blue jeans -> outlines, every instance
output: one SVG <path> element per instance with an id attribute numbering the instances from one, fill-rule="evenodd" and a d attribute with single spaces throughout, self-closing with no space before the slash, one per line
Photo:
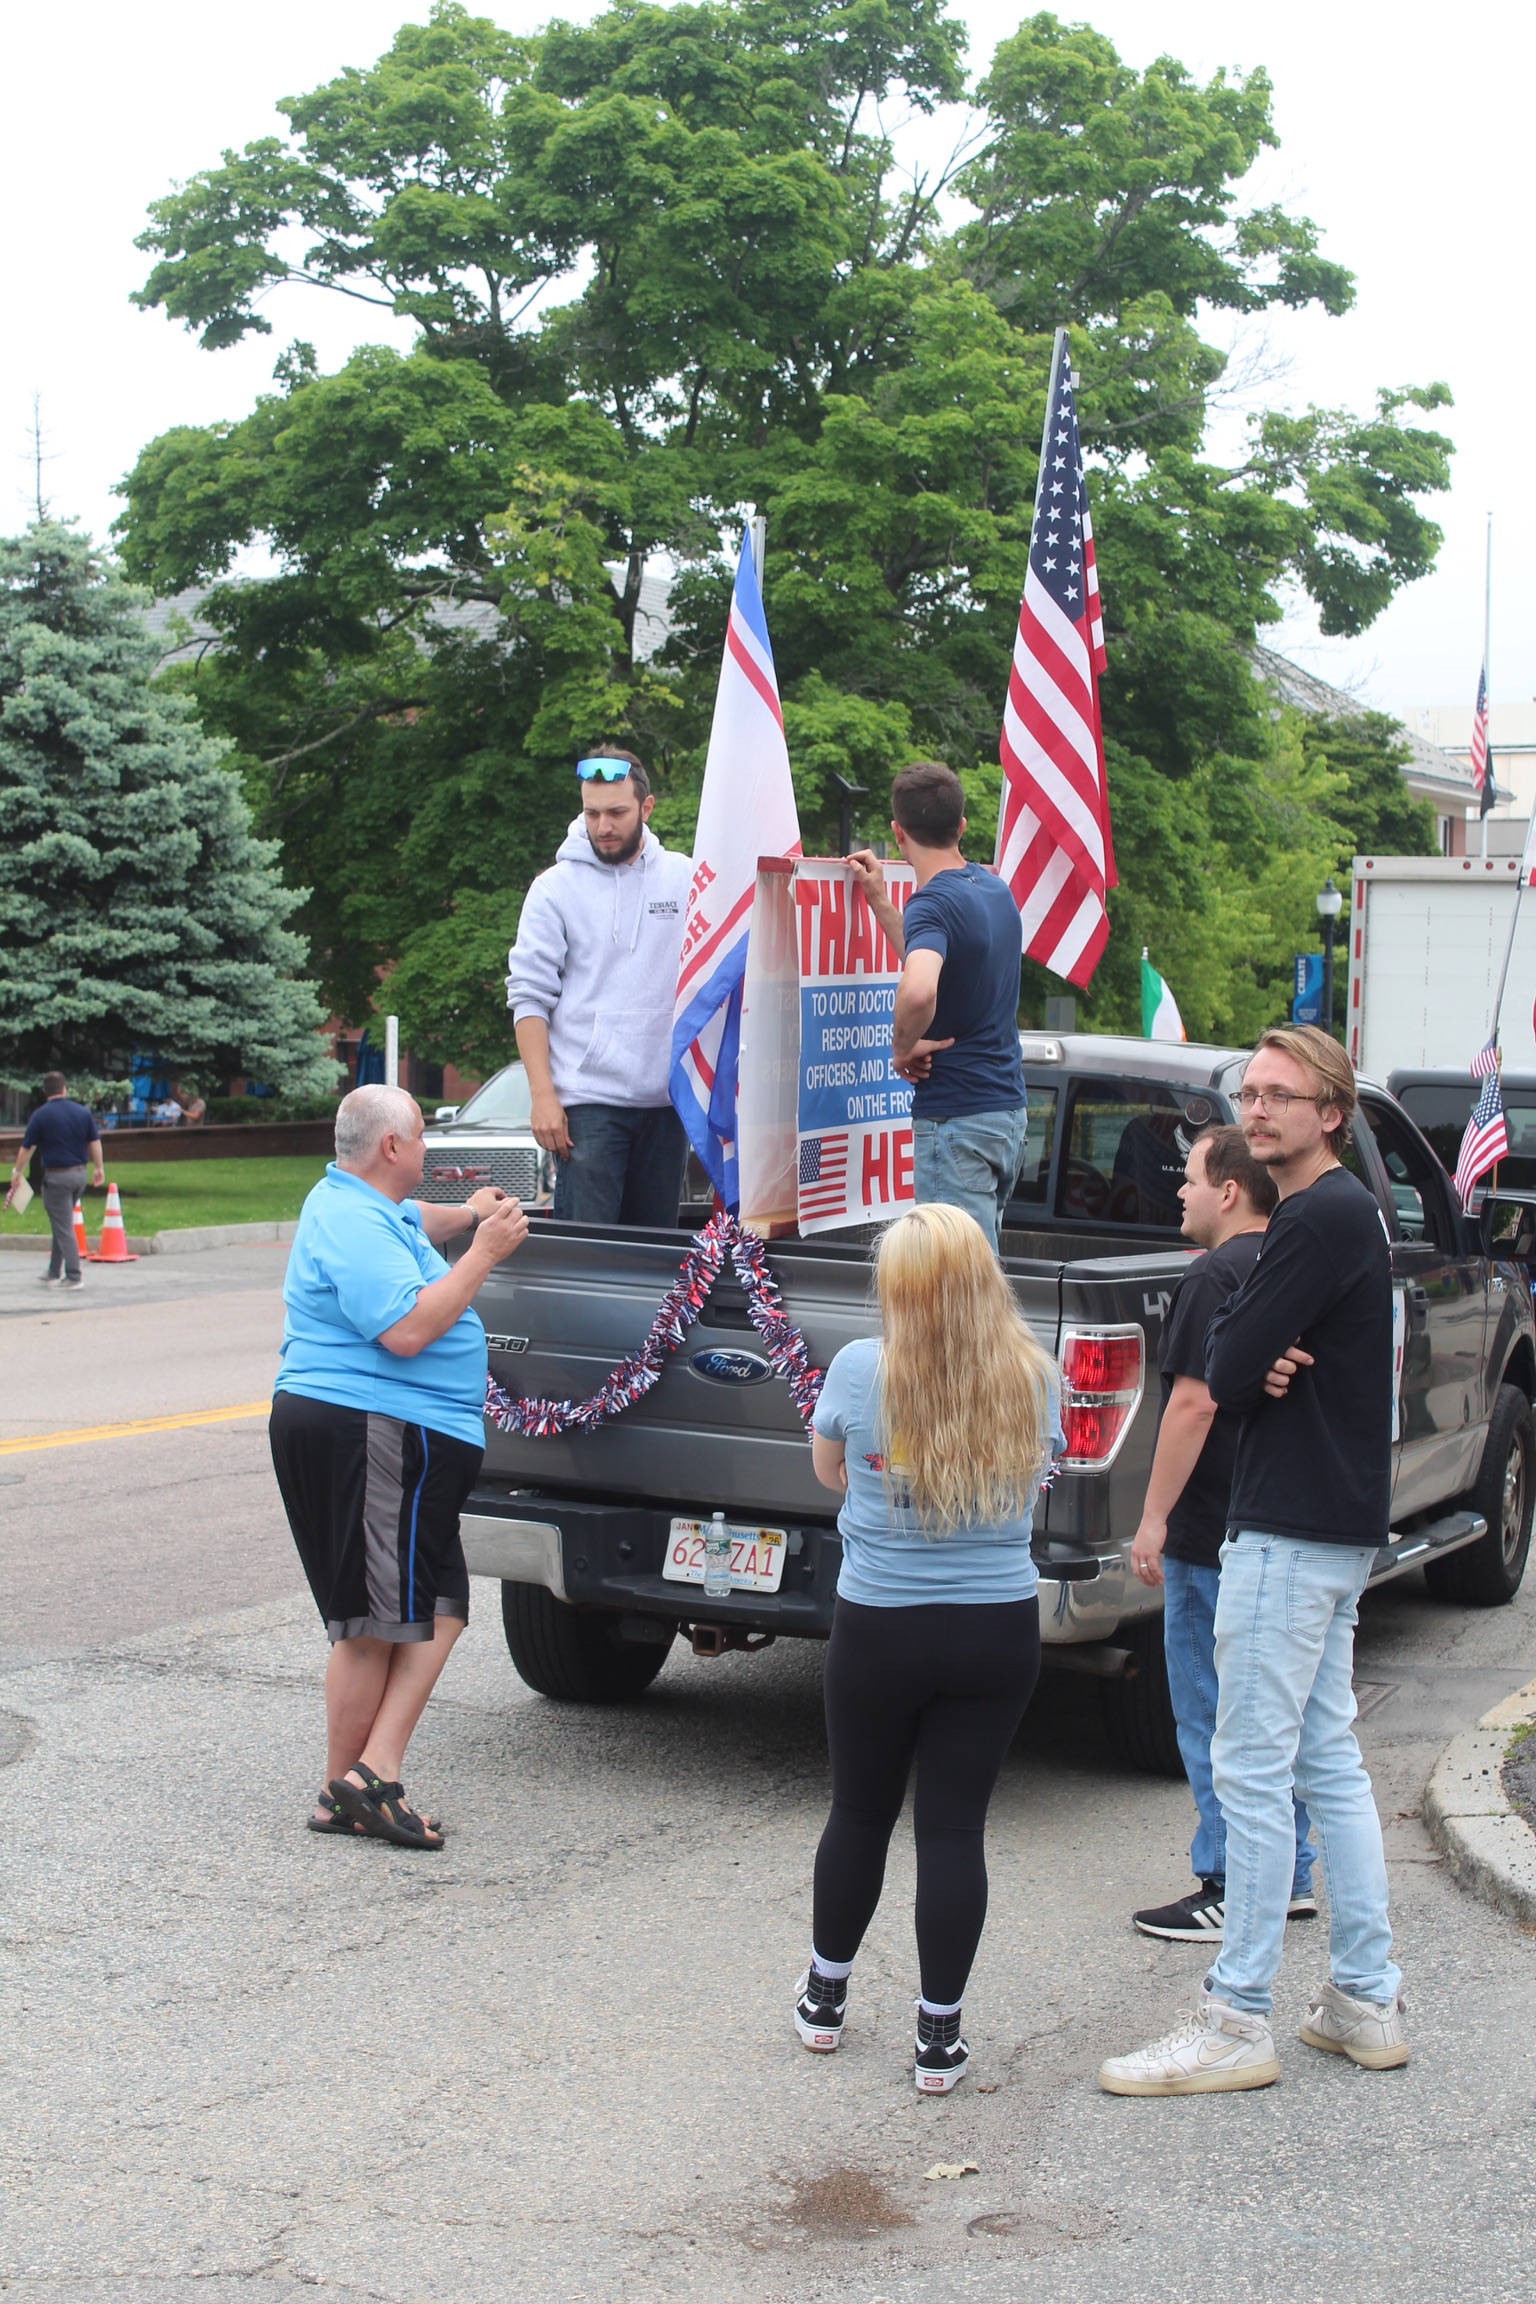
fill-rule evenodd
<path id="1" fill-rule="evenodd" d="M 914 1183 L 917 1202 L 939 1201 L 962 1208 L 973 1216 L 996 1247 L 1003 1211 L 1011 1195 L 1024 1150 L 1027 1112 L 1022 1104 L 1015 1108 L 935 1119 L 913 1118 Z"/>
<path id="2" fill-rule="evenodd" d="M 676 1227 L 688 1150 L 687 1134 L 672 1107 L 623 1107 L 595 1105 L 567 1108 L 566 1117 L 573 1150 L 566 1159 L 558 1159 L 552 1213 L 555 1218 L 572 1222 Z"/>
<path id="3" fill-rule="evenodd" d="M 1223 1881 L 1226 1873 L 1226 1826 L 1213 1789 L 1210 1748 L 1217 1717 L 1217 1682 L 1214 1651 L 1214 1621 L 1221 1576 L 1220 1568 L 1194 1564 L 1164 1555 L 1164 1639 L 1170 1694 L 1180 1749 L 1199 1818 L 1190 1851 L 1192 1869 L 1199 1880 Z M 1315 1853 L 1309 1838 L 1310 1821 L 1305 1806 L 1294 1797 L 1295 1853 L 1292 1894 L 1309 1893 Z"/>
<path id="4" fill-rule="evenodd" d="M 1330 1966 L 1334 1984 L 1351 1996 L 1389 2004 L 1399 1989 L 1402 1974 L 1392 1961 L 1387 1879 L 1379 1818 L 1353 1729 L 1352 1663 L 1357 1604 L 1376 1549 L 1299 1540 L 1244 1530 L 1224 1545 L 1214 1633 L 1219 1696 L 1211 1756 L 1215 1792 L 1228 1825 L 1224 1942 L 1207 1980 L 1212 1993 L 1241 2011 L 1267 2015 L 1280 1961 L 1294 1857 L 1292 1789 L 1305 1800 L 1316 1830 L 1330 1912 Z"/>

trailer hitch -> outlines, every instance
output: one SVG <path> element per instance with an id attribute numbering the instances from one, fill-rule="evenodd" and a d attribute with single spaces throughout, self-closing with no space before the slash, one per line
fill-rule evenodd
<path id="1" fill-rule="evenodd" d="M 777 1636 L 772 1632 L 753 1633 L 737 1627 L 729 1627 L 716 1624 L 694 1624 L 690 1629 L 692 1652 L 698 1658 L 717 1658 L 729 1651 L 757 1652 L 773 1644 Z"/>

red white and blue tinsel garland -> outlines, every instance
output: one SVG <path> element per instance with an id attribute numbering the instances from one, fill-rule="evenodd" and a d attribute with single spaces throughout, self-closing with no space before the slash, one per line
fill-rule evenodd
<path id="1" fill-rule="evenodd" d="M 748 1311 L 773 1371 L 784 1379 L 807 1430 L 825 1377 L 812 1363 L 802 1332 L 786 1316 L 762 1240 L 723 1211 L 696 1233 L 675 1279 L 664 1296 L 646 1338 L 587 1400 L 513 1399 L 488 1375 L 485 1414 L 502 1432 L 538 1439 L 592 1429 L 634 1405 L 659 1379 L 665 1360 L 676 1350 L 699 1317 L 710 1290 L 729 1259 L 745 1294 Z"/>

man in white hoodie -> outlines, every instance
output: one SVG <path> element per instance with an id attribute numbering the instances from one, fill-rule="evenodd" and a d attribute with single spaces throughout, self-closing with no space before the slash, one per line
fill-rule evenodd
<path id="1" fill-rule="evenodd" d="M 583 805 L 551 867 L 533 880 L 509 957 L 507 998 L 532 1092 L 532 1133 L 558 1160 L 553 1215 L 570 1221 L 674 1226 L 677 1220 L 688 1142 L 669 1099 L 670 1041 L 679 954 L 692 859 L 664 848 L 646 826 L 654 804 L 646 768 L 632 753 L 606 748 L 577 764 Z"/>

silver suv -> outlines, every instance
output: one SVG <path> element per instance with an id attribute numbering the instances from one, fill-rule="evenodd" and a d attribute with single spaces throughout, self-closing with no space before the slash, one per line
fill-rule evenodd
<path id="1" fill-rule="evenodd" d="M 530 1129 L 531 1094 L 524 1066 L 514 1061 L 488 1079 L 463 1106 L 441 1106 L 425 1132 L 426 1153 L 420 1199 L 460 1202 L 480 1186 L 496 1184 L 527 1207 L 547 1206 L 554 1188 L 554 1156 L 540 1149 Z"/>

